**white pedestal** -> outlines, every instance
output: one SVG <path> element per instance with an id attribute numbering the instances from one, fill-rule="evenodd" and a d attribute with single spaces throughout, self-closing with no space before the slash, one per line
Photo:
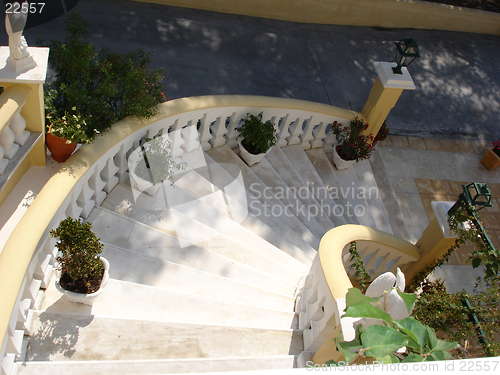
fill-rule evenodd
<path id="1" fill-rule="evenodd" d="M 408 70 L 406 67 L 402 67 L 402 74 L 395 74 L 391 68 L 398 66 L 394 61 L 394 63 L 386 62 L 374 62 L 375 69 L 381 81 L 384 88 L 392 88 L 399 89 L 414 90 L 416 87 Z"/>
<path id="2" fill-rule="evenodd" d="M 20 60 L 15 60 L 10 58 L 10 52 L 9 47 L 0 47 L 0 82 L 19 83 L 27 83 L 31 84 L 35 83 L 39 83 L 43 84 L 45 82 L 48 63 L 49 48 L 28 47 L 27 49 L 30 53 L 30 57 Z M 36 65 L 28 68 L 30 58 Z M 24 68 L 24 70 L 15 70 L 18 68 Z M 16 61 L 15 64 L 12 60 Z"/>

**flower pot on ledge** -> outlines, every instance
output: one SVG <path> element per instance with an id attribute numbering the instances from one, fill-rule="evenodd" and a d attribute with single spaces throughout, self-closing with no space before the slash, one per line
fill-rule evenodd
<path id="1" fill-rule="evenodd" d="M 51 133 L 47 132 L 46 137 L 46 144 L 51 154 L 53 159 L 58 162 L 65 162 L 71 155 L 75 150 L 77 146 L 77 143 L 69 142 L 66 139 L 55 136 Z"/>
<path id="2" fill-rule="evenodd" d="M 337 149 L 338 145 L 334 145 L 333 148 L 333 162 L 337 170 L 343 170 L 347 169 L 357 161 L 355 160 L 346 160 L 344 159 L 338 154 Z"/>
<path id="3" fill-rule="evenodd" d="M 492 150 L 494 149 L 488 149 L 487 153 L 486 154 L 482 159 L 481 161 L 484 166 L 489 170 L 493 170 L 499 166 L 500 166 L 500 157 Z"/>

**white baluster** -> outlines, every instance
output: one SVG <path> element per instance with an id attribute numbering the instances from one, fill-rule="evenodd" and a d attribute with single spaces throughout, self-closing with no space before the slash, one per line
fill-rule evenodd
<path id="1" fill-rule="evenodd" d="M 303 149 L 307 149 L 311 148 L 311 144 L 310 142 L 313 138 L 312 131 L 313 133 L 312 117 L 312 115 L 310 118 L 306 120 L 305 124 L 304 133 L 299 136 L 301 140 L 300 143 L 302 145 Z"/>
<path id="2" fill-rule="evenodd" d="M 184 140 L 184 144 L 183 148 L 186 153 L 189 153 L 194 150 L 199 148 L 200 147 L 199 136 L 197 128 L 191 119 L 186 127 L 182 129 L 182 136 Z"/>
<path id="3" fill-rule="evenodd" d="M 0 144 L 0 175 L 2 175 L 7 167 L 9 162 L 8 161 L 7 159 L 3 158 L 4 154 L 4 150 L 2 146 Z"/>
<path id="4" fill-rule="evenodd" d="M 301 118 L 297 118 L 289 127 L 290 136 L 286 137 L 286 138 L 288 145 L 290 145 L 299 144 L 300 140 L 299 135 L 301 135 L 303 131 L 302 129 L 302 125 L 303 123 Z"/>
<path id="5" fill-rule="evenodd" d="M 237 117 L 237 112 L 233 112 L 233 114 L 226 121 L 227 128 L 227 132 L 225 136 L 226 140 L 226 144 L 231 148 L 235 148 L 238 144 L 237 140 L 236 140 L 239 134 L 237 130 L 239 123 L 240 119 L 238 118 Z"/>
<path id="6" fill-rule="evenodd" d="M 11 125 L 10 124 L 4 128 L 0 134 L 0 144 L 3 148 L 4 152 L 4 157 L 7 159 L 12 159 L 18 150 L 20 146 L 14 143 L 15 137 L 15 136 L 9 125 Z"/>
<path id="7" fill-rule="evenodd" d="M 108 193 L 118 184 L 119 180 L 117 176 L 119 169 L 116 165 L 114 161 L 115 157 L 112 157 L 107 160 L 106 164 L 101 173 L 101 179 L 105 182 L 104 191 Z"/>
<path id="8" fill-rule="evenodd" d="M 318 148 L 323 146 L 324 139 L 326 136 L 326 131 L 328 124 L 325 122 L 321 122 L 320 124 L 313 128 L 313 140 L 311 143 L 311 148 Z"/>
<path id="9" fill-rule="evenodd" d="M 223 121 L 221 117 L 218 117 L 210 127 L 214 136 L 214 137 L 210 142 L 213 147 L 218 147 L 225 144 L 225 140 L 224 136 L 227 132 L 225 121 Z"/>
<path id="10" fill-rule="evenodd" d="M 184 141 L 182 137 L 182 127 L 179 126 L 178 120 L 176 120 L 176 121 L 168 134 L 168 138 L 169 138 L 171 142 L 171 148 L 173 157 L 174 156 L 179 156 L 183 155 L 184 151 L 183 149 Z"/>
<path id="11" fill-rule="evenodd" d="M 77 200 L 78 205 L 83 208 L 81 214 L 80 214 L 83 218 L 87 218 L 90 214 L 95 205 L 95 201 L 92 198 L 94 194 L 94 191 L 89 187 L 88 182 L 89 181 L 87 181 L 83 183 L 82 189 L 79 196 Z"/>
<path id="12" fill-rule="evenodd" d="M 20 106 L 17 112 L 13 116 L 9 125 L 15 136 L 15 143 L 21 146 L 25 144 L 28 139 L 31 133 L 25 130 L 26 126 L 26 122 L 21 113 L 22 106 Z"/>
<path id="13" fill-rule="evenodd" d="M 203 151 L 208 151 L 211 147 L 210 141 L 212 138 L 212 136 L 210 132 L 210 128 L 207 122 L 207 113 L 205 113 L 202 118 L 200 118 L 197 124 L 197 128 L 199 122 L 199 127 L 198 131 L 200 135 L 200 142 L 202 146 Z"/>
<path id="14" fill-rule="evenodd" d="M 100 174 L 101 168 L 99 165 L 97 165 L 92 175 L 89 179 L 88 183 L 89 187 L 94 193 L 92 199 L 98 206 L 103 202 L 106 197 L 106 192 L 103 190 L 106 184 L 101 178 Z"/>
<path id="15" fill-rule="evenodd" d="M 286 139 L 289 135 L 289 130 L 290 122 L 288 119 L 290 114 L 286 114 L 281 120 L 279 124 L 278 125 L 277 140 L 277 144 L 279 147 L 283 147 L 287 145 L 287 141 Z"/>

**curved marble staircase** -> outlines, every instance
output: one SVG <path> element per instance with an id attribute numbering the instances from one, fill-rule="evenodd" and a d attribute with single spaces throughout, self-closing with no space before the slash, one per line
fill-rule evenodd
<path id="1" fill-rule="evenodd" d="M 303 150 L 300 145 L 274 148 L 259 164 L 249 167 L 227 145 L 201 152 L 207 166 L 187 170 L 177 176 L 174 188 L 161 189 L 153 196 L 133 190 L 129 184 L 117 184 L 100 206 L 94 208 L 88 219 L 105 246 L 102 255 L 110 261 L 110 280 L 103 295 L 91 306 L 70 303 L 55 290 L 53 276 L 40 309 L 36 311 L 25 362 L 20 367 L 19 374 L 122 374 L 150 374 L 292 368 L 303 349 L 303 342 L 294 311 L 296 288 L 303 275 L 307 274 L 323 234 L 333 227 L 347 223 L 358 223 L 393 233 L 369 163 L 365 160 L 344 171 L 337 171 L 322 149 Z"/>

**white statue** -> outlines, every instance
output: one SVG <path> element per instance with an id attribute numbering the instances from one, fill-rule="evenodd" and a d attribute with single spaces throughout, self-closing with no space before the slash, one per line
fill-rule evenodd
<path id="1" fill-rule="evenodd" d="M 29 69 L 37 65 L 36 64 L 28 51 L 28 46 L 25 37 L 22 35 L 26 24 L 28 13 L 23 11 L 17 13 L 11 12 L 6 14 L 5 24 L 7 33 L 9 37 L 9 47 L 10 53 L 9 62 L 13 65 L 15 70 L 17 71 Z M 22 5 L 19 9 L 23 9 Z"/>

